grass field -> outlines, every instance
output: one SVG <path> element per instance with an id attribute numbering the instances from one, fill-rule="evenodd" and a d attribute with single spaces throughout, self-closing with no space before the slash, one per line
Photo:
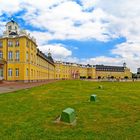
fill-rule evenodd
<path id="1" fill-rule="evenodd" d="M 121 82 L 123 83 L 115 82 L 101 82 L 79 81 L 60 81 L 58 82 L 52 83 L 42 86 L 6 94 L 0 94 L 0 140 L 66 140 L 130 140 L 140 140 L 140 82 Z M 61 111 L 67 107 L 71 107 L 76 110 L 77 118 L 77 126 L 71 126 L 63 124 L 59 124 L 53 123 L 57 116 L 61 114 Z M 97 94 L 97 102 L 89 102 L 90 94 Z M 103 89 L 98 88 L 99 85 L 103 85 Z"/>

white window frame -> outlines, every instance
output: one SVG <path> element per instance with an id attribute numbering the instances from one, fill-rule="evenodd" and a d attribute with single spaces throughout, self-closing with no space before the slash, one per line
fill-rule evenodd
<path id="1" fill-rule="evenodd" d="M 13 58 L 13 53 L 14 52 L 10 51 L 8 53 L 8 60 L 12 60 Z"/>
<path id="2" fill-rule="evenodd" d="M 16 51 L 16 56 L 15 54 L 16 59 L 15 57 L 16 61 L 19 61 L 20 57 L 20 52 L 18 51 Z"/>
<path id="3" fill-rule="evenodd" d="M 12 77 L 12 68 L 9 68 L 8 71 L 8 76 L 11 77 Z"/>
<path id="4" fill-rule="evenodd" d="M 17 68 L 15 69 L 16 77 L 19 77 L 19 68 Z"/>

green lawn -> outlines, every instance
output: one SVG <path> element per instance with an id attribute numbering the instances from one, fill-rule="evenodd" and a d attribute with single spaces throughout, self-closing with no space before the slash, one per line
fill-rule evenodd
<path id="1" fill-rule="evenodd" d="M 121 82 L 123 83 L 115 82 L 99 82 L 77 81 L 60 81 L 58 82 L 52 83 L 42 86 L 6 94 L 0 94 L 0 140 L 66 140 L 130 140 L 140 140 L 140 82 Z M 71 126 L 63 124 L 58 124 L 54 123 L 54 121 L 64 108 L 69 107 L 76 109 L 77 119 L 77 126 Z M 97 94 L 97 102 L 89 102 L 90 94 Z M 99 85 L 103 85 L 103 89 L 98 88 Z"/>

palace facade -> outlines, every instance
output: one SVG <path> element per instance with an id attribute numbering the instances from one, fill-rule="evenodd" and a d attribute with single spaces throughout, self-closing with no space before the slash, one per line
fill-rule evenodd
<path id="1" fill-rule="evenodd" d="M 6 24 L 6 30 L 0 38 L 0 79 L 2 79 L 8 81 L 33 81 L 49 79 L 54 79 L 55 73 L 55 66 L 50 54 L 49 52 L 48 57 L 37 48 L 36 40 L 32 37 L 25 31 L 24 30 L 20 30 L 18 24 L 14 21 L 12 20 Z"/>
<path id="2" fill-rule="evenodd" d="M 31 35 L 24 30 L 20 30 L 18 24 L 14 21 L 12 20 L 6 24 L 6 29 L 3 34 L 0 38 L 0 80 L 11 81 L 21 81 L 28 82 L 53 79 L 75 79 L 86 78 L 90 79 L 111 78 L 123 78 L 128 77 L 126 78 L 131 78 L 132 75 L 129 68 L 127 68 L 125 63 L 123 66 L 115 66 L 93 65 L 85 65 L 67 62 L 54 61 L 50 53 L 46 55 L 38 49 L 38 47 L 35 38 L 30 36 Z"/>
<path id="3" fill-rule="evenodd" d="M 128 79 L 132 78 L 132 73 L 131 73 L 129 68 L 127 68 L 125 63 L 124 62 L 123 66 L 114 66 L 96 65 L 85 65 L 73 63 L 65 62 L 56 61 L 55 64 L 55 78 L 58 79 L 122 79 L 126 78 Z"/>

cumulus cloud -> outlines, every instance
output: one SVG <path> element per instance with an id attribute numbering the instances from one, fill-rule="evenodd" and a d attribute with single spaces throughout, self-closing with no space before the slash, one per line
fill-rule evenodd
<path id="1" fill-rule="evenodd" d="M 118 57 L 122 58 L 127 63 L 130 68 L 131 66 L 131 70 L 133 71 L 137 71 L 136 70 L 140 65 L 139 63 L 140 59 L 140 43 L 132 42 L 125 42 L 127 43 L 123 43 L 116 46 L 117 47 L 112 50 L 112 54 L 118 55 Z"/>
<path id="2" fill-rule="evenodd" d="M 103 56 L 98 56 L 100 57 L 91 58 L 86 60 L 86 63 L 93 64 L 93 65 L 96 64 L 111 65 L 122 65 L 123 62 L 122 59 L 117 57 L 115 58 Z"/>
<path id="3" fill-rule="evenodd" d="M 63 60 L 67 57 L 70 57 L 72 54 L 73 53 L 64 46 L 65 45 L 59 44 L 52 44 L 54 45 L 49 44 L 48 45 L 40 46 L 39 47 L 40 50 L 45 53 L 48 53 L 50 49 L 50 53 L 51 52 L 53 57 L 58 60 Z"/>
<path id="4" fill-rule="evenodd" d="M 51 33 L 38 31 L 29 31 L 28 29 L 28 32 L 32 35 L 30 36 L 34 36 L 36 39 L 38 45 L 41 46 L 48 43 L 49 40 L 52 40 L 52 36 Z"/>
<path id="5" fill-rule="evenodd" d="M 10 16 L 14 13 L 18 12 L 19 10 L 20 12 L 20 4 L 19 0 L 12 0 L 12 3 L 11 0 L 1 0 L 0 3 L 0 15 L 4 13 L 8 14 Z"/>
<path id="6" fill-rule="evenodd" d="M 100 0 L 80 0 L 82 4 L 84 9 L 87 9 L 94 8 L 99 1 Z"/>
<path id="7" fill-rule="evenodd" d="M 98 9 L 93 11 L 93 13 L 84 12 L 82 7 L 80 5 L 73 1 L 62 1 L 64 2 L 60 4 L 55 7 L 52 8 L 40 9 L 37 15 L 36 16 L 36 11 L 31 10 L 29 9 L 30 12 L 27 12 L 23 17 L 28 23 L 35 27 L 39 27 L 40 28 L 45 29 L 53 36 L 50 38 L 55 39 L 59 39 L 63 40 L 68 39 L 73 39 L 78 40 L 85 39 L 83 40 L 92 39 L 96 39 L 102 41 L 106 41 L 108 40 L 110 36 L 106 35 L 109 34 L 107 30 L 106 29 L 106 23 L 102 23 L 100 19 L 98 18 L 103 18 L 105 14 L 100 10 Z"/>
<path id="8" fill-rule="evenodd" d="M 4 30 L 4 27 L 6 23 L 1 21 L 0 22 L 0 35 L 2 35 Z"/>

